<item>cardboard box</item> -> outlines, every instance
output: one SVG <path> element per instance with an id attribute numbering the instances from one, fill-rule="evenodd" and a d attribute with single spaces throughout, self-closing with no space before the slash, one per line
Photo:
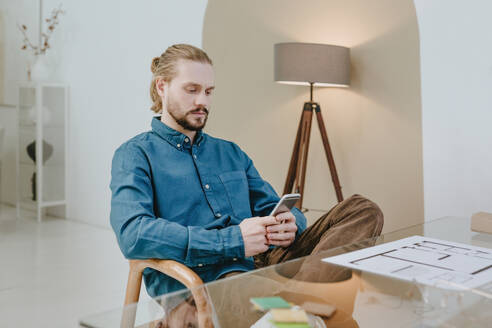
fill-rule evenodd
<path id="1" fill-rule="evenodd" d="M 472 231 L 481 232 L 492 234 L 492 213 L 483 212 L 474 213 L 471 219 L 471 229 Z"/>

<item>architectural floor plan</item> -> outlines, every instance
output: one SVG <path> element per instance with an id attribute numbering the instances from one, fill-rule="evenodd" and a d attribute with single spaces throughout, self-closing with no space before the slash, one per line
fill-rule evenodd
<path id="1" fill-rule="evenodd" d="M 415 281 L 429 285 L 452 289 L 475 288 L 492 281 L 492 249 L 478 247 L 419 236 L 413 236 L 396 241 L 336 256 L 323 259 L 323 261 L 356 269 L 410 281 Z"/>

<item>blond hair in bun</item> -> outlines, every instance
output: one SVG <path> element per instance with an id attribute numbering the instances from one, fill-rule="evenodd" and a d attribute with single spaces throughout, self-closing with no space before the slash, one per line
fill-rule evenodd
<path id="1" fill-rule="evenodd" d="M 157 68 L 159 64 L 159 58 L 161 57 L 154 57 L 151 64 L 151 72 L 154 73 L 155 73 Z"/>
<path id="2" fill-rule="evenodd" d="M 206 63 L 212 65 L 212 61 L 204 51 L 191 45 L 185 44 L 175 44 L 166 49 L 167 50 L 158 57 L 153 57 L 151 65 L 152 79 L 150 87 L 150 94 L 153 104 L 151 108 L 154 112 L 159 113 L 162 111 L 162 100 L 156 89 L 156 78 L 162 78 L 166 81 L 171 81 L 176 75 L 176 64 L 180 59 Z"/>

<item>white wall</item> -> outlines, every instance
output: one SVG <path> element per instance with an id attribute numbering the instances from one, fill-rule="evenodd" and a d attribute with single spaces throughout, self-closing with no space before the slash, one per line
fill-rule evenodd
<path id="1" fill-rule="evenodd" d="M 29 27 L 27 32 L 31 39 L 37 40 L 38 22 L 37 24 L 38 11 L 37 13 L 38 4 L 38 0 L 18 0 L 14 1 L 8 0 L 0 0 L 0 15 L 1 19 L 0 34 L 1 44 L 4 46 L 2 50 L 5 61 L 3 64 L 4 70 L 3 83 L 5 87 L 4 94 L 3 103 L 10 104 L 15 104 L 16 87 L 16 83 L 21 81 L 26 80 L 26 69 L 28 57 L 25 52 L 21 50 L 22 42 L 22 33 L 17 29 L 17 24 L 25 24 Z"/>
<path id="2" fill-rule="evenodd" d="M 492 211 L 492 61 L 492 21 L 489 16 L 492 11 L 492 2 L 488 0 L 463 1 L 459 0 L 415 0 L 420 32 L 423 120 L 424 195 L 425 203 L 425 216 L 427 220 L 449 215 L 469 216 L 476 211 Z"/>
<path id="3" fill-rule="evenodd" d="M 0 203 L 5 203 L 11 205 L 15 205 L 16 201 L 16 144 L 18 131 L 17 126 L 17 122 L 16 107 L 10 106 L 0 105 L 0 129 L 2 126 L 5 130 L 4 133 L 3 148 L 1 144 L 0 147 Z"/>
<path id="4" fill-rule="evenodd" d="M 54 79 L 69 83 L 71 88 L 70 111 L 70 152 L 68 206 L 68 218 L 99 225 L 109 226 L 110 192 L 109 188 L 111 160 L 117 146 L 138 133 L 149 129 L 151 117 L 149 93 L 151 58 L 159 55 L 171 44 L 181 42 L 201 46 L 201 33 L 206 0 L 169 0 L 125 1 L 111 0 L 101 1 L 91 0 L 87 1 L 65 0 L 62 5 L 66 11 L 53 35 L 52 46 L 57 68 Z M 37 24 L 36 17 L 37 1 L 2 1 L 2 9 L 9 15 L 33 26 Z M 13 68 L 6 77 L 6 103 L 15 103 L 15 99 L 7 96 L 15 92 L 13 81 L 24 79 L 25 73 L 22 55 L 17 49 L 7 60 L 6 66 Z M 21 40 L 11 20 L 7 27 L 7 36 L 10 46 L 21 46 Z M 60 0 L 43 0 L 45 16 L 59 4 Z"/>
<path id="5" fill-rule="evenodd" d="M 17 121 L 16 110 L 12 105 L 16 103 L 16 83 L 22 80 L 25 80 L 26 74 L 27 55 L 21 50 L 22 42 L 22 35 L 17 29 L 16 23 L 29 25 L 28 34 L 34 37 L 38 31 L 37 23 L 33 23 L 37 18 L 37 1 L 29 0 L 18 0 L 14 1 L 4 0 L 0 0 L 0 61 L 0 72 L 2 80 L 0 84 L 4 89 L 0 92 L 1 98 L 0 103 L 10 104 L 6 106 L 0 104 L 0 126 L 6 127 L 6 137 L 4 141 L 3 165 L 0 179 L 1 183 L 0 188 L 1 195 L 0 201 L 14 206 L 16 202 L 16 157 L 17 128 L 16 123 Z"/>

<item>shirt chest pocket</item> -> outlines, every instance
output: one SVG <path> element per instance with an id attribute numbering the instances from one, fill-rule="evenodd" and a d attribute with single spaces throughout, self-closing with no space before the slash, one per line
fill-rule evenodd
<path id="1" fill-rule="evenodd" d="M 244 171 L 232 171 L 219 174 L 219 178 L 224 187 L 226 195 L 235 216 L 239 218 L 244 218 L 251 217 L 251 210 L 249 196 L 249 188 L 248 184 L 247 177 Z"/>

